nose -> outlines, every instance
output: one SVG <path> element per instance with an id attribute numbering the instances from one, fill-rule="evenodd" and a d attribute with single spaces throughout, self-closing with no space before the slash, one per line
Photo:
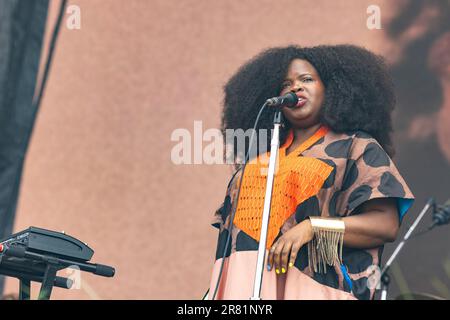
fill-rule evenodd
<path id="1" fill-rule="evenodd" d="M 304 89 L 301 83 L 299 82 L 298 82 L 292 87 L 292 91 L 295 92 L 300 91 L 304 91 Z"/>

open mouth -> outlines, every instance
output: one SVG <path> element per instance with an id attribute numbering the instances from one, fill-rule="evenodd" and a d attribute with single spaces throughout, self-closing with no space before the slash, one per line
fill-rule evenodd
<path id="1" fill-rule="evenodd" d="M 303 97 L 299 97 L 298 101 L 295 107 L 302 107 L 306 104 L 307 100 L 307 99 Z"/>

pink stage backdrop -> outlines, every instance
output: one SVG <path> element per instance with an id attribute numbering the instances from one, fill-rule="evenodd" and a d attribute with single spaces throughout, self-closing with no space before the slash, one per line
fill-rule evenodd
<path id="1" fill-rule="evenodd" d="M 362 45 L 378 53 L 387 55 L 392 64 L 403 54 L 399 44 L 387 38 L 384 27 L 400 9 L 390 1 L 358 0 L 339 1 L 260 0 L 232 1 L 187 0 L 183 1 L 165 0 L 72 0 L 68 5 L 77 5 L 81 11 L 81 30 L 71 30 L 63 23 L 47 88 L 27 156 L 15 227 L 16 231 L 32 226 L 64 231 L 88 243 L 95 251 L 93 261 L 115 266 L 117 271 L 115 278 L 102 278 L 83 273 L 79 290 L 54 289 L 53 297 L 59 299 L 200 299 L 208 286 L 216 249 L 217 231 L 209 225 L 213 212 L 222 201 L 231 168 L 225 165 L 174 165 L 170 157 L 172 148 L 176 143 L 169 139 L 176 128 L 186 128 L 193 133 L 194 121 L 203 121 L 203 130 L 219 127 L 223 85 L 243 62 L 267 47 L 291 44 L 310 45 L 348 43 Z M 377 5 L 381 8 L 382 29 L 370 30 L 367 26 L 367 7 Z M 53 28 L 59 1 L 52 0 L 47 33 Z M 17 292 L 18 281 L 9 278 L 6 293 Z"/>

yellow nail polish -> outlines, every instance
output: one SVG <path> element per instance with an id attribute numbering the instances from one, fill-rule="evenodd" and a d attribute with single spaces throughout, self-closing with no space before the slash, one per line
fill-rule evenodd
<path id="1" fill-rule="evenodd" d="M 291 263 L 293 262 L 289 263 L 289 267 L 293 267 L 293 263 Z"/>
<path id="2" fill-rule="evenodd" d="M 280 270 L 278 269 L 275 270 L 277 274 L 280 274 Z"/>
<path id="3" fill-rule="evenodd" d="M 282 268 L 282 273 L 286 273 L 286 269 L 284 268 Z"/>

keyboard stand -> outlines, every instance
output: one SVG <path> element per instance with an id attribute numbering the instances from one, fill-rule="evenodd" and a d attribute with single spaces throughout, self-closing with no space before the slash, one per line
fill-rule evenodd
<path id="1" fill-rule="evenodd" d="M 19 300 L 30 300 L 31 285 L 31 281 L 28 279 L 20 279 L 19 290 Z"/>

